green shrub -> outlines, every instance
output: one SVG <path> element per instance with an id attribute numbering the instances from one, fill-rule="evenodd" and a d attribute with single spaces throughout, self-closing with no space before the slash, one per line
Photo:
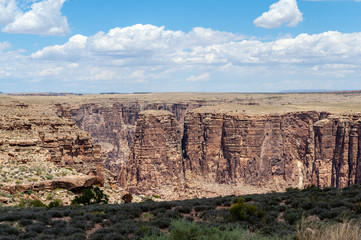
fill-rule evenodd
<path id="1" fill-rule="evenodd" d="M 357 214 L 361 214 L 361 202 L 359 202 L 355 204 L 355 211 Z"/>
<path id="2" fill-rule="evenodd" d="M 321 189 L 313 184 L 313 185 L 308 186 L 302 191 L 305 192 L 313 192 L 314 191 L 319 192 L 323 191 Z"/>
<path id="3" fill-rule="evenodd" d="M 26 199 L 22 199 L 18 205 L 20 207 L 47 207 L 42 201 L 38 199 L 32 200 Z"/>
<path id="4" fill-rule="evenodd" d="M 14 227 L 6 224 L 0 224 L 0 237 L 5 236 L 19 235 L 21 232 L 21 231 Z"/>
<path id="5" fill-rule="evenodd" d="M 233 221 L 249 221 L 251 217 L 258 217 L 263 215 L 264 217 L 264 214 L 258 210 L 257 206 L 253 205 L 247 205 L 241 197 L 239 199 L 238 197 L 237 203 L 234 204 L 229 208 L 229 212 Z"/>
<path id="6" fill-rule="evenodd" d="M 42 231 L 46 228 L 46 224 L 41 222 L 37 222 L 35 223 L 34 223 L 30 225 L 27 226 L 26 229 L 27 232 L 34 232 L 39 233 L 44 232 Z"/>
<path id="7" fill-rule="evenodd" d="M 244 198 L 245 202 L 248 202 L 253 200 L 253 197 L 249 196 L 245 196 Z"/>
<path id="8" fill-rule="evenodd" d="M 229 211 L 228 211 L 225 209 L 221 209 L 219 210 L 210 210 L 202 212 L 202 213 L 200 217 L 203 221 L 212 222 L 225 222 L 227 218 L 228 220 L 230 216 Z"/>
<path id="9" fill-rule="evenodd" d="M 302 191 L 298 188 L 295 188 L 289 187 L 291 188 L 286 188 L 286 192 L 299 192 Z"/>
<path id="10" fill-rule="evenodd" d="M 276 220 L 278 216 L 278 212 L 274 211 L 270 211 L 272 212 L 267 212 L 266 217 L 265 215 L 267 223 L 271 223 L 275 221 Z"/>
<path id="11" fill-rule="evenodd" d="M 302 211 L 299 209 L 289 209 L 285 211 L 284 215 L 284 219 L 291 225 L 295 224 L 294 223 L 302 218 Z"/>
<path id="12" fill-rule="evenodd" d="M 153 222 L 154 225 L 162 229 L 167 228 L 170 226 L 171 220 L 172 219 L 168 218 L 162 217 L 163 218 L 159 218 L 154 221 Z"/>
<path id="13" fill-rule="evenodd" d="M 59 207 L 63 206 L 63 204 L 61 200 L 59 199 L 57 199 L 49 203 L 48 208 Z"/>
<path id="14" fill-rule="evenodd" d="M 283 205 L 279 205 L 277 208 L 278 211 L 281 212 L 285 212 L 287 210 L 287 206 Z"/>
<path id="15" fill-rule="evenodd" d="M 315 207 L 315 206 L 314 202 L 306 201 L 302 203 L 301 206 L 304 210 L 309 210 Z"/>
<path id="16" fill-rule="evenodd" d="M 203 240 L 207 239 L 212 240 L 224 240 L 247 239 L 257 239 L 264 240 L 272 238 L 265 237 L 258 234 L 251 233 L 246 230 L 238 228 L 227 228 L 209 227 L 198 224 L 194 222 L 189 222 L 182 220 L 172 221 L 169 234 L 161 234 L 163 235 L 155 234 L 142 238 L 145 240 L 196 240 L 200 239 Z"/>
<path id="17" fill-rule="evenodd" d="M 191 212 L 192 210 L 193 209 L 189 206 L 185 205 L 181 205 L 181 206 L 177 208 L 180 213 L 186 213 L 186 214 Z"/>
<path id="18" fill-rule="evenodd" d="M 84 189 L 81 196 L 76 196 L 71 202 L 72 205 L 77 205 L 84 204 L 82 205 L 98 204 L 102 204 L 100 203 L 107 204 L 108 202 L 108 197 L 105 193 L 104 195 L 103 191 L 97 186 L 92 189 Z"/>
<path id="19" fill-rule="evenodd" d="M 34 222 L 30 219 L 20 219 L 19 224 L 24 227 L 32 224 Z"/>
<path id="20" fill-rule="evenodd" d="M 215 209 L 217 207 L 214 205 L 203 205 L 201 206 L 195 206 L 194 209 L 196 212 L 201 212 L 203 211 Z"/>

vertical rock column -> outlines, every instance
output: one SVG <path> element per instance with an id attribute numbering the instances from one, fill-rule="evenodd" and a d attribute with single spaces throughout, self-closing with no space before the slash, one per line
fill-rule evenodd
<path id="1" fill-rule="evenodd" d="M 352 129 L 350 119 L 348 118 L 342 118 L 338 117 L 331 117 L 319 121 L 314 124 L 315 152 L 315 159 L 313 165 L 313 176 L 312 183 L 318 186 L 325 187 L 331 186 L 340 188 L 348 186 L 350 177 L 349 167 L 352 163 L 354 158 L 356 145 L 354 140 L 355 132 L 350 129 Z M 350 130 L 352 135 L 350 137 Z"/>
<path id="2" fill-rule="evenodd" d="M 181 137 L 177 122 L 174 115 L 167 111 L 163 111 L 147 110 L 139 113 L 136 128 L 134 143 L 131 149 L 129 160 L 120 171 L 119 177 L 121 184 L 127 188 L 132 193 L 139 193 L 149 195 L 157 194 L 163 197 L 170 197 L 171 194 L 173 199 L 175 194 L 179 194 L 179 188 L 181 187 L 182 171 L 182 162 L 180 140 Z"/>

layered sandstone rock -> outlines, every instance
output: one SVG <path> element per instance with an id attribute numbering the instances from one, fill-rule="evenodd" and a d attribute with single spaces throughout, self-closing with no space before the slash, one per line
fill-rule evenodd
<path id="1" fill-rule="evenodd" d="M 360 154 L 361 146 L 361 140 L 360 136 L 361 130 L 361 116 L 357 115 L 345 116 L 337 116 L 333 115 L 326 119 L 316 122 L 313 127 L 315 135 L 311 136 L 311 141 L 314 145 L 314 147 L 310 153 L 314 160 L 313 165 L 312 178 L 311 182 L 316 185 L 321 186 L 326 186 L 343 187 L 361 182 L 361 158 Z"/>
<path id="2" fill-rule="evenodd" d="M 0 140 L 2 144 L 0 146 L 0 164 L 16 163 L 23 164 L 30 164 L 35 161 L 50 161 L 60 167 L 67 167 L 72 168 L 82 173 L 93 175 L 99 177 L 99 181 L 102 181 L 103 173 L 103 164 L 100 158 L 100 146 L 93 144 L 90 134 L 83 131 L 76 126 L 72 120 L 58 117 L 49 113 L 47 108 L 43 109 L 44 106 L 29 106 L 11 104 L 0 106 Z"/>
<path id="3" fill-rule="evenodd" d="M 130 103 L 126 105 L 120 103 L 106 104 L 89 103 L 82 105 L 71 110 L 71 119 L 80 127 L 85 131 L 90 133 L 95 143 L 101 145 L 102 152 L 101 157 L 104 161 L 105 167 L 109 169 L 113 172 L 118 172 L 120 163 L 129 158 L 130 148 L 132 145 L 135 132 L 135 125 L 139 110 L 140 112 L 139 104 L 135 103 Z"/>
<path id="4" fill-rule="evenodd" d="M 227 114 L 195 112 L 188 115 L 185 124 L 185 133 L 183 138 L 185 162 L 186 177 L 191 178 L 196 174 L 201 174 L 210 181 L 229 184 L 238 183 L 243 183 L 260 187 L 275 187 L 276 191 L 292 186 L 303 186 L 304 157 L 310 132 L 310 126 L 320 118 L 316 112 L 286 114 L 282 115 L 272 115 L 254 116 Z"/>
<path id="5" fill-rule="evenodd" d="M 360 146 L 361 116 L 355 115 L 341 115 L 335 116 L 328 113 L 315 111 L 262 115 L 251 115 L 230 113 L 210 112 L 197 110 L 189 113 L 185 116 L 183 138 L 175 137 L 176 125 L 172 123 L 173 116 L 161 112 L 157 114 L 143 113 L 139 115 L 134 143 L 129 160 L 126 164 L 125 171 L 120 172 L 121 183 L 133 192 L 145 194 L 159 194 L 163 197 L 169 199 L 225 195 L 234 194 L 243 194 L 252 192 L 283 191 L 289 187 L 296 187 L 301 188 L 313 184 L 323 187 L 331 186 L 341 187 L 360 182 L 361 168 Z M 181 156 L 177 152 L 181 143 Z M 178 192 L 168 195 L 164 192 Z M 166 125 L 173 126 L 166 129 Z"/>
<path id="6" fill-rule="evenodd" d="M 8 106 L 0 105 L 0 163 L 15 162 L 25 164 L 35 159 L 52 162 L 61 167 L 71 167 L 83 173 L 101 176 L 103 167 L 110 169 L 114 175 L 113 180 L 121 183 L 125 188 L 133 193 L 152 195 L 156 194 L 166 199 L 173 199 L 264 192 L 273 190 L 282 191 L 289 187 L 303 187 L 313 184 L 323 187 L 329 186 L 342 187 L 361 182 L 361 116 L 357 114 L 347 115 L 313 111 L 278 111 L 280 107 L 274 107 L 275 111 L 267 110 L 268 106 L 242 106 L 238 112 L 225 109 L 217 102 L 199 100 L 195 101 L 164 102 L 156 100 L 126 100 L 111 98 L 102 101 L 55 103 L 48 105 L 49 109 L 39 104 L 37 107 L 30 103 L 13 103 Z M 198 108 L 205 105 L 216 105 L 211 112 L 208 108 Z"/>
<path id="7" fill-rule="evenodd" d="M 175 197 L 179 196 L 182 176 L 182 162 L 180 144 L 181 136 L 175 116 L 171 113 L 167 111 L 161 111 L 147 110 L 139 113 L 138 118 L 135 136 L 135 140 L 131 150 L 131 154 L 129 160 L 120 172 L 120 183 L 124 186 L 132 193 L 153 195 L 154 194 L 159 194 L 167 198 Z"/>
<path id="8" fill-rule="evenodd" d="M 14 194 L 18 192 L 22 192 L 30 190 L 34 191 L 53 190 L 59 188 L 74 191 L 72 190 L 76 190 L 90 187 L 93 185 L 98 183 L 97 177 L 93 176 L 87 176 L 77 176 L 65 177 L 52 180 L 43 181 L 39 181 L 34 183 L 25 184 L 21 185 L 15 184 L 6 185 L 0 188 L 0 189 L 8 192 Z"/>
<path id="9" fill-rule="evenodd" d="M 182 131 L 183 123 L 185 115 L 191 110 L 207 104 L 211 104 L 211 102 L 199 101 L 188 101 L 176 103 L 154 102 L 139 101 L 127 102 L 109 100 L 109 103 L 88 103 L 77 106 L 69 106 L 70 110 L 65 112 L 63 105 L 58 105 L 58 114 L 70 118 L 81 128 L 85 131 L 90 133 L 95 143 L 101 145 L 102 153 L 101 157 L 104 159 L 105 167 L 116 173 L 119 172 L 121 164 L 128 161 L 133 143 L 136 130 L 136 126 L 139 112 L 147 110 L 165 110 L 174 114 L 176 119 L 179 123 L 180 131 Z"/>

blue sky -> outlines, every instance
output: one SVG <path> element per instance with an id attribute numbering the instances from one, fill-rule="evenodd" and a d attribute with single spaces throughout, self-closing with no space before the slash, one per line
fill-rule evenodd
<path id="1" fill-rule="evenodd" d="M 332 90 L 361 89 L 361 1 L 353 0 L 336 1 L 276 0 L 177 0 L 26 0 L 0 0 L 0 92 L 80 92 L 84 93 L 149 91 L 154 92 L 176 91 L 249 92 L 274 92 L 284 90 L 328 89 Z"/>

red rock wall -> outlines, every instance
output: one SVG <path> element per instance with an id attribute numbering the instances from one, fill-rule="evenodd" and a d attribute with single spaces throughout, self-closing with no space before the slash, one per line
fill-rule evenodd
<path id="1" fill-rule="evenodd" d="M 176 125 L 173 121 L 174 116 L 170 115 L 160 116 L 162 120 L 144 114 L 138 119 L 134 144 L 131 150 L 131 156 L 126 165 L 126 170 L 120 173 L 123 186 L 127 186 L 131 192 L 154 194 L 158 194 L 169 199 L 169 192 L 179 198 L 214 196 L 232 194 L 243 194 L 251 192 L 261 192 L 273 190 L 282 191 L 289 187 L 297 187 L 301 188 L 313 184 L 323 187 L 330 186 L 341 187 L 360 182 L 361 171 L 360 142 L 359 134 L 361 130 L 359 116 L 331 116 L 327 113 L 309 112 L 302 112 L 256 116 L 200 112 L 194 111 L 187 114 L 184 121 L 184 132 L 181 144 L 182 153 L 180 157 L 178 153 L 180 138 L 175 137 Z M 172 128 L 166 128 L 171 121 Z"/>
<path id="2" fill-rule="evenodd" d="M 321 186 L 326 186 L 343 187 L 361 182 L 360 174 L 361 176 L 360 136 L 361 128 L 360 116 L 355 115 L 353 116 L 331 116 L 314 124 L 314 153 L 314 157 L 312 177 L 312 183 Z"/>
<path id="3" fill-rule="evenodd" d="M 180 151 L 180 146 L 181 134 L 179 130 L 179 126 L 173 114 L 167 111 L 155 111 L 150 110 L 139 113 L 138 118 L 135 136 L 135 140 L 131 150 L 131 154 L 129 160 L 125 166 L 121 169 L 119 178 L 122 185 L 127 188 L 130 192 L 140 194 L 147 194 L 152 195 L 156 193 L 161 194 L 165 197 L 175 197 L 170 195 L 178 194 L 180 184 L 182 177 L 182 161 Z"/>
<path id="4" fill-rule="evenodd" d="M 301 180 L 303 173 L 304 158 L 307 150 L 307 143 L 310 133 L 309 128 L 320 116 L 314 112 L 298 113 L 282 115 L 256 116 L 198 113 L 192 113 L 187 116 L 185 123 L 184 140 L 183 138 L 185 162 L 186 177 L 199 173 L 212 181 L 229 184 L 241 182 L 261 187 L 266 184 L 275 183 L 281 188 L 292 186 L 303 186 L 303 179 Z"/>
<path id="5" fill-rule="evenodd" d="M 64 111 L 64 106 L 58 106 L 59 110 L 59 114 L 72 119 L 81 129 L 90 133 L 95 143 L 100 144 L 102 148 L 102 158 L 104 159 L 105 167 L 109 169 L 113 172 L 119 172 L 121 164 L 128 161 L 136 130 L 136 124 L 139 112 L 146 110 L 166 110 L 172 112 L 179 123 L 180 131 L 182 131 L 184 117 L 188 111 L 201 106 L 206 103 L 198 101 L 179 103 L 153 103 L 139 101 L 137 102 L 125 102 L 109 100 L 109 103 L 89 103 L 78 106 L 69 106 L 69 111 Z"/>
<path id="6" fill-rule="evenodd" d="M 313 184 L 323 187 L 330 186 L 341 187 L 361 182 L 361 167 L 360 146 L 361 116 L 356 115 L 344 116 L 332 116 L 328 113 L 312 112 L 299 112 L 265 115 L 250 115 L 189 111 L 210 103 L 192 102 L 180 103 L 116 102 L 106 103 L 91 103 L 73 107 L 69 114 L 78 126 L 89 132 L 96 143 L 102 145 L 102 157 L 105 161 L 105 167 L 110 169 L 119 176 L 118 180 L 124 186 L 136 193 L 151 193 L 167 196 L 171 193 L 180 198 L 224 195 L 229 194 L 242 194 L 246 192 L 282 191 L 289 187 L 302 187 Z M 166 113 L 163 117 L 169 120 L 158 122 L 154 116 L 140 112 L 147 109 L 160 110 L 167 110 L 173 113 L 172 117 Z M 176 169 L 179 164 L 171 163 L 167 165 L 165 159 L 177 159 L 181 159 L 180 170 Z M 161 124 L 169 122 L 173 124 L 171 129 Z M 180 132 L 174 141 L 175 128 Z M 160 137 L 159 133 L 163 136 L 167 136 L 167 140 Z"/>
<path id="7" fill-rule="evenodd" d="M 103 181 L 103 171 L 104 167 L 100 155 L 101 150 L 100 146 L 93 143 L 90 134 L 79 129 L 71 120 L 54 116 L 41 115 L 38 111 L 32 112 L 31 108 L 22 110 L 15 105 L 13 106 L 1 106 L 7 114 L 0 114 L 0 162 L 5 163 L 9 161 L 23 163 L 46 160 L 52 162 L 61 167 L 70 167 L 85 174 L 90 174 L 99 177 L 99 181 Z"/>

